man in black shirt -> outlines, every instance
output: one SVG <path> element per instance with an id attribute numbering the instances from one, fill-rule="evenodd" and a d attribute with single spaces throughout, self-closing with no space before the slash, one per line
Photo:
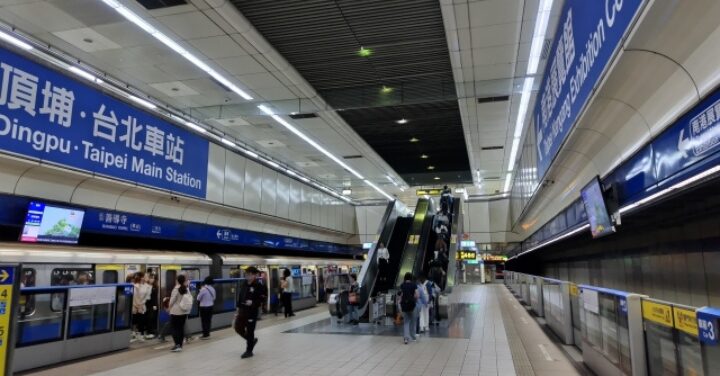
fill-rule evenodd
<path id="1" fill-rule="evenodd" d="M 241 358 L 245 359 L 253 356 L 253 350 L 258 341 L 254 334 L 255 329 L 260 307 L 264 303 L 267 296 L 267 288 L 257 278 L 260 272 L 257 268 L 250 266 L 245 270 L 246 276 L 246 282 L 241 291 L 237 305 L 238 311 L 235 326 L 236 332 L 242 336 L 247 342 L 246 352 L 242 354 Z"/>

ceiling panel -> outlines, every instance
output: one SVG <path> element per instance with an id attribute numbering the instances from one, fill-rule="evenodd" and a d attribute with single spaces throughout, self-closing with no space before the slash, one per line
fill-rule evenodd
<path id="1" fill-rule="evenodd" d="M 419 158 L 423 154 L 432 155 L 435 171 L 449 182 L 471 182 L 469 165 L 440 6 L 436 0 L 387 0 L 353 1 L 299 0 L 278 2 L 271 0 L 233 0 L 232 2 L 263 36 L 310 84 L 337 113 L 348 124 L 396 171 L 411 185 L 437 182 L 427 174 L 428 161 Z M 358 56 L 361 48 L 370 49 L 370 57 Z M 395 123 L 404 117 L 409 122 L 403 125 Z M 421 141 L 411 143 L 413 136 Z"/>

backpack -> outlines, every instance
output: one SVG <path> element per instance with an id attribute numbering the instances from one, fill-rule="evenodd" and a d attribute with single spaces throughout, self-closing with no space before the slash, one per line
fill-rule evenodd
<path id="1" fill-rule="evenodd" d="M 414 310 L 416 305 L 416 302 L 414 294 L 414 290 L 409 287 L 417 287 L 411 283 L 404 283 L 401 287 L 402 293 L 400 305 L 403 312 L 410 312 Z"/>
<path id="2" fill-rule="evenodd" d="M 193 298 L 189 291 L 185 294 L 183 294 L 179 303 L 179 307 L 182 311 L 186 312 L 190 312 L 192 310 L 193 304 Z"/>

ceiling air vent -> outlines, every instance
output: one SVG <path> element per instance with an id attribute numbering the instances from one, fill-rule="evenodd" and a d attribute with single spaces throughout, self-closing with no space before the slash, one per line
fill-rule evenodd
<path id="1" fill-rule="evenodd" d="M 484 147 L 481 147 L 481 150 L 486 151 L 495 150 L 499 150 L 504 148 L 504 146 L 488 146 Z"/>
<path id="2" fill-rule="evenodd" d="M 506 95 L 504 96 L 495 96 L 491 97 L 477 98 L 477 103 L 488 103 L 497 102 L 508 101 L 510 96 Z"/>
<path id="3" fill-rule="evenodd" d="M 317 114 L 313 113 L 300 113 L 296 114 L 290 114 L 289 117 L 293 119 L 300 119 L 317 118 Z"/>
<path id="4" fill-rule="evenodd" d="M 543 44 L 541 58 L 542 59 L 544 60 L 547 59 L 550 52 L 551 44 L 552 40 L 548 38 L 546 38 Z"/>
<path id="5" fill-rule="evenodd" d="M 151 10 L 171 7 L 175 6 L 188 4 L 186 0 L 137 0 L 137 2 L 144 6 L 146 9 Z"/>
<path id="6" fill-rule="evenodd" d="M 343 156 L 343 159 L 358 159 L 362 158 L 362 155 L 346 155 L 348 156 Z"/>

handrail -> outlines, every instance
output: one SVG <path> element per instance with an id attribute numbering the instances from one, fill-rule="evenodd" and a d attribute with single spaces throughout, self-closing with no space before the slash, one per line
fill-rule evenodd
<path id="1" fill-rule="evenodd" d="M 74 285 L 52 286 L 22 287 L 19 292 L 43 292 L 47 291 L 50 292 L 62 290 L 66 290 L 80 288 L 85 288 L 108 287 L 133 287 L 133 284 L 127 283 L 121 283 L 117 284 L 102 284 L 80 285 Z"/>

